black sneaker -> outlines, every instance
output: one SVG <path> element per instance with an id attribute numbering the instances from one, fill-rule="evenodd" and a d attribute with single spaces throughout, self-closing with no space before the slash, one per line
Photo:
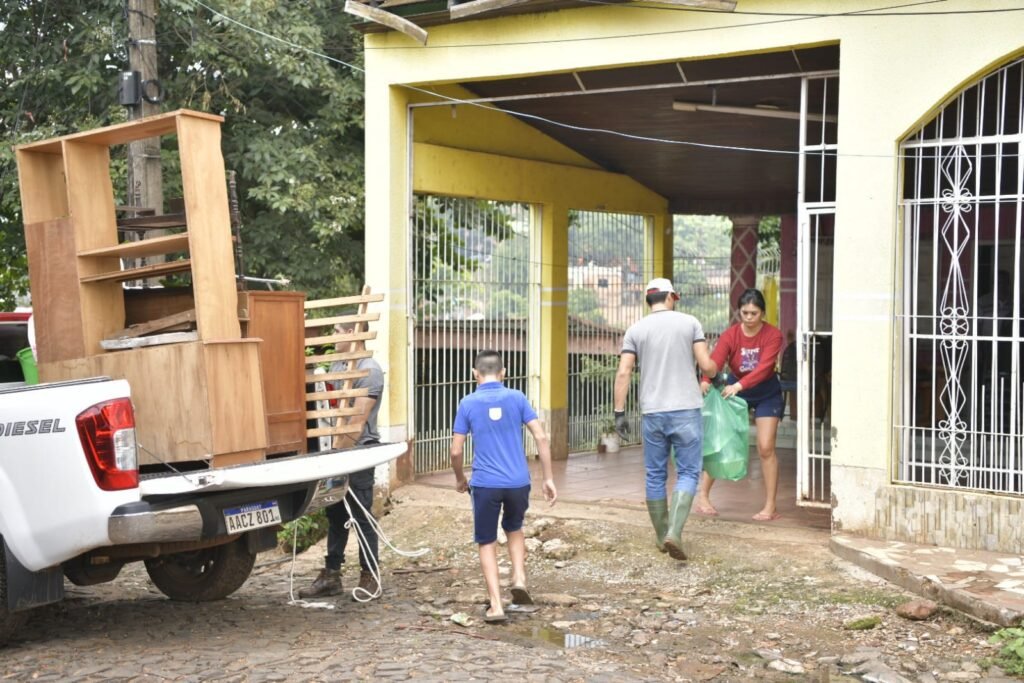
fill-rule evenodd
<path id="1" fill-rule="evenodd" d="M 299 598 L 311 598 L 331 596 L 339 594 L 343 592 L 343 588 L 340 570 L 334 570 L 327 568 L 323 568 L 309 587 L 299 591 Z"/>

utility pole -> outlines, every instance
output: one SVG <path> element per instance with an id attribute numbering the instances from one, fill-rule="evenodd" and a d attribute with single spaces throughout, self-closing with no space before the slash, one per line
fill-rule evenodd
<path id="1" fill-rule="evenodd" d="M 162 89 L 158 80 L 156 34 L 157 0 L 125 0 L 129 37 L 128 47 L 129 69 L 139 73 L 139 91 L 141 95 L 138 103 L 128 107 L 129 118 L 133 120 L 156 114 L 161 111 Z M 160 137 L 154 137 L 130 143 L 128 147 L 128 204 L 136 207 L 153 209 L 157 215 L 163 214 L 162 169 L 160 159 Z"/>

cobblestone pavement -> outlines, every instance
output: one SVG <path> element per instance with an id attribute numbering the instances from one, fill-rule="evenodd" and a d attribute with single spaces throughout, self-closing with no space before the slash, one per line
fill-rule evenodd
<path id="1" fill-rule="evenodd" d="M 430 553 L 413 561 L 385 551 L 385 597 L 363 605 L 344 595 L 330 600 L 334 610 L 288 605 L 291 556 L 285 553 L 265 553 L 249 581 L 228 600 L 203 604 L 175 603 L 155 591 L 140 564 L 129 567 L 112 583 L 83 588 L 69 586 L 66 601 L 36 611 L 6 649 L 0 649 L 0 679 L 44 681 L 296 681 L 413 680 L 588 681 L 879 680 L 921 683 L 946 680 L 999 680 L 1001 672 L 987 661 L 994 653 L 986 629 L 952 613 L 940 612 L 926 622 L 909 622 L 894 615 L 893 608 L 910 596 L 846 569 L 827 550 L 828 534 L 693 520 L 685 542 L 693 560 L 681 566 L 652 549 L 644 512 L 613 506 L 536 505 L 528 515 L 531 583 L 541 609 L 514 615 L 507 626 L 483 624 L 483 588 L 464 495 L 414 485 L 395 492 L 396 504 L 381 523 L 400 548 L 430 547 Z M 297 558 L 294 566 L 296 591 L 316 574 L 324 554 L 322 544 Z M 877 616 L 878 627 L 854 632 L 844 624 L 863 616 Z M 353 547 L 345 584 L 358 582 Z"/>
<path id="2" fill-rule="evenodd" d="M 632 673 L 615 659 L 570 656 L 554 646 L 505 642 L 484 630 L 470 630 L 422 612 L 414 601 L 400 596 L 413 580 L 395 580 L 384 599 L 358 605 L 346 598 L 330 599 L 337 609 L 306 609 L 288 605 L 288 564 L 281 564 L 259 570 L 240 591 L 225 601 L 203 604 L 174 603 L 156 593 L 139 567 L 127 571 L 110 587 L 71 588 L 67 601 L 38 611 L 11 645 L 0 653 L 3 679 L 46 681 L 174 680 L 179 681 L 434 680 L 567 680 L 583 677 L 597 681 L 605 671 L 618 680 L 643 680 L 642 673 Z"/>

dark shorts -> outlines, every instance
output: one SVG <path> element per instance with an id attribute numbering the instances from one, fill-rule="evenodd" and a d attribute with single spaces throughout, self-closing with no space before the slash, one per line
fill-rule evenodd
<path id="1" fill-rule="evenodd" d="M 524 517 L 529 505 L 530 484 L 519 488 L 490 488 L 474 486 L 471 490 L 474 518 L 474 543 L 484 545 L 496 542 L 499 513 L 501 514 L 501 527 L 507 532 L 517 531 L 522 528 Z"/>
<path id="2" fill-rule="evenodd" d="M 751 389 L 739 392 L 738 396 L 746 401 L 749 408 L 753 410 L 755 419 L 765 417 L 781 418 L 784 410 L 784 404 L 781 385 L 777 377 L 773 376 Z"/>

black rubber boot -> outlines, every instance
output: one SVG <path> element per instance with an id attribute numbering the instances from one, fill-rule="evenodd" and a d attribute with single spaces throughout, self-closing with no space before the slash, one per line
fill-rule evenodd
<path id="1" fill-rule="evenodd" d="M 664 542 L 668 529 L 669 518 L 667 500 L 663 499 L 655 500 L 647 499 L 646 502 L 648 511 L 656 536 L 656 546 L 660 552 L 666 552 Z"/>

